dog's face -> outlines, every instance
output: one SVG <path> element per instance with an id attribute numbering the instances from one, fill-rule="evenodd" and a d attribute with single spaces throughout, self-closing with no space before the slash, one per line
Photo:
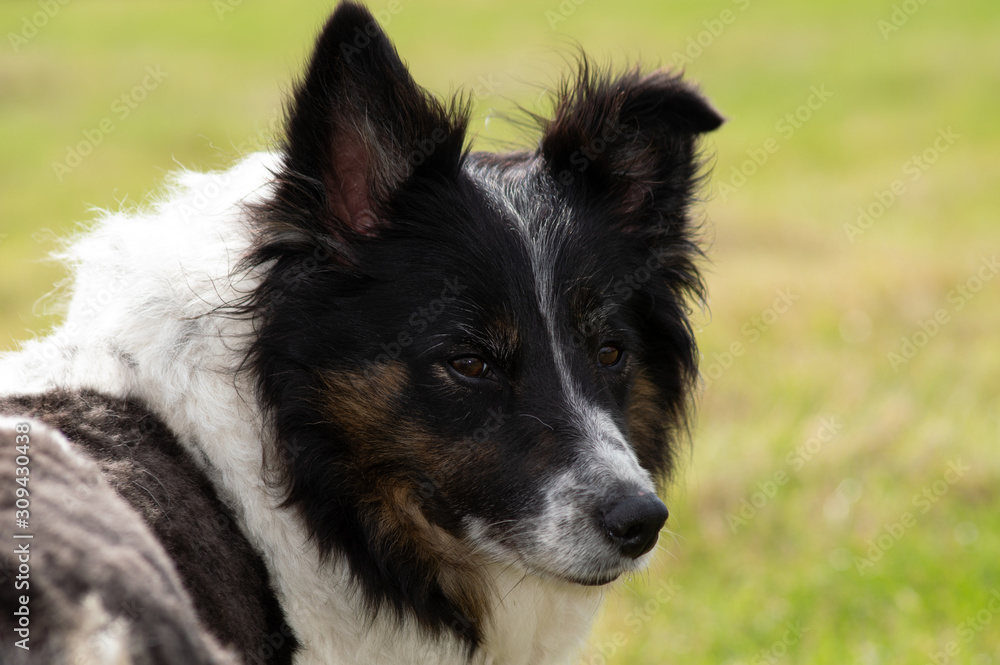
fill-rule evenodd
<path id="1" fill-rule="evenodd" d="M 290 109 L 283 167 L 270 202 L 250 212 L 259 229 L 257 252 L 248 263 L 264 275 L 251 307 L 260 332 L 249 354 L 262 399 L 277 433 L 274 460 L 291 505 L 298 509 L 323 550 L 346 562 L 375 610 L 385 605 L 435 631 L 452 629 L 474 646 L 489 609 L 484 562 L 518 565 L 524 572 L 583 586 L 605 584 L 645 563 L 668 514 L 655 488 L 671 469 L 673 438 L 682 429 L 698 360 L 684 300 L 700 293 L 688 208 L 697 179 L 696 136 L 722 123 L 703 99 L 677 79 L 661 72 L 614 77 L 585 69 L 562 88 L 536 150 L 503 155 L 466 152 L 467 105 L 455 101 L 448 108 L 416 86 L 374 19 L 360 7 L 343 4 L 327 24 Z"/>

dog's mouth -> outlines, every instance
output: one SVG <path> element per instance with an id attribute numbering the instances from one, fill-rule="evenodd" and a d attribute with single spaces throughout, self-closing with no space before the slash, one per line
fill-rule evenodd
<path id="1" fill-rule="evenodd" d="M 609 585 L 617 581 L 623 576 L 635 570 L 632 566 L 624 565 L 607 566 L 595 571 L 577 571 L 557 570 L 544 566 L 540 566 L 535 563 L 518 554 L 517 558 L 525 571 L 533 575 L 563 583 L 586 587 L 600 587 Z"/>
<path id="2" fill-rule="evenodd" d="M 464 534 L 469 540 L 469 545 L 483 553 L 487 559 L 503 566 L 513 566 L 530 575 L 560 583 L 592 588 L 610 585 L 624 576 L 641 571 L 649 562 L 653 548 L 630 555 L 624 554 L 613 546 L 612 541 L 599 532 L 588 533 L 585 529 L 574 530 L 575 534 L 583 536 L 568 545 L 564 543 L 559 547 L 539 547 L 539 538 L 522 539 L 525 534 L 522 530 L 513 537 L 509 534 L 495 533 L 487 535 L 487 529 L 477 524 Z"/>
<path id="3" fill-rule="evenodd" d="M 564 578 L 565 580 L 578 585 L 591 587 L 604 586 L 612 583 L 616 581 L 621 577 L 622 573 L 603 576 L 596 576 L 591 578 L 577 579 L 570 577 Z"/>

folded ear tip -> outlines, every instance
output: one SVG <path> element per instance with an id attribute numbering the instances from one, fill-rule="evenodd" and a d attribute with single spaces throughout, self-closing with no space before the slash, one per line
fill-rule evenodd
<path id="1" fill-rule="evenodd" d="M 671 78 L 673 93 L 670 104 L 673 108 L 674 119 L 681 124 L 683 128 L 694 133 L 704 133 L 716 130 L 725 122 L 725 118 L 701 92 L 698 87 L 688 82 L 684 81 L 678 75 Z"/>
<path id="2" fill-rule="evenodd" d="M 698 134 L 712 131 L 719 128 L 726 120 L 702 93 L 696 85 L 684 79 L 683 73 L 666 68 L 659 68 L 646 75 L 641 75 L 637 68 L 631 77 L 623 77 L 623 81 L 630 81 L 635 88 L 636 101 L 640 100 L 649 107 L 654 107 L 670 119 L 676 130 Z"/>
<path id="3" fill-rule="evenodd" d="M 699 95 L 701 106 L 701 111 L 698 115 L 697 122 L 693 128 L 697 133 L 703 133 L 713 131 L 719 128 L 726 122 L 726 118 L 710 103 Z"/>

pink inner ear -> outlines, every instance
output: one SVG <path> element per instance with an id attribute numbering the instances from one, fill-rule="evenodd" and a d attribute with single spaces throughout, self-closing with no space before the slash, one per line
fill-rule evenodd
<path id="1" fill-rule="evenodd" d="M 377 222 L 369 181 L 369 156 L 363 142 L 349 138 L 340 132 L 333 142 L 332 168 L 325 182 L 331 213 L 342 223 L 361 235 L 371 236 L 375 234 Z"/>

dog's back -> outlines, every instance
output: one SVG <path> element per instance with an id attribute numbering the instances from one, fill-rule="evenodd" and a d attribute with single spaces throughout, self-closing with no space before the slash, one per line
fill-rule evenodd
<path id="1" fill-rule="evenodd" d="M 182 663 L 252 663 L 266 655 L 268 663 L 291 663 L 296 643 L 272 592 L 266 567 L 211 484 L 156 415 L 136 400 L 114 398 L 91 391 L 55 391 L 41 395 L 0 398 L 0 414 L 18 414 L 0 421 L 0 477 L 19 479 L 0 488 L 0 537 L 15 544 L 14 583 L 0 585 L 0 595 L 5 607 L 25 607 L 24 614 L 3 613 L 0 630 L 20 638 L 5 654 L 27 662 L 66 663 L 89 662 Z M 234 648 L 237 659 L 219 644 Z"/>
<path id="2" fill-rule="evenodd" d="M 3 663 L 11 665 L 98 663 L 127 663 L 220 665 L 240 662 L 205 630 L 169 556 L 139 512 L 119 492 L 132 490 L 132 474 L 118 474 L 127 487 L 108 484 L 99 465 L 52 427 L 23 415 L 0 419 L 0 476 L 6 481 L 0 491 L 0 537 L 12 546 L 13 554 L 5 554 L 5 573 L 0 592 Z M 22 402 L 2 402 L 4 412 L 27 406 Z M 102 430 L 91 430 L 90 443 L 107 435 Z M 57 417 L 79 415 L 68 410 L 57 413 Z M 26 481 L 20 485 L 9 482 L 15 478 Z M 156 441 L 132 441 L 132 445 Z"/>

